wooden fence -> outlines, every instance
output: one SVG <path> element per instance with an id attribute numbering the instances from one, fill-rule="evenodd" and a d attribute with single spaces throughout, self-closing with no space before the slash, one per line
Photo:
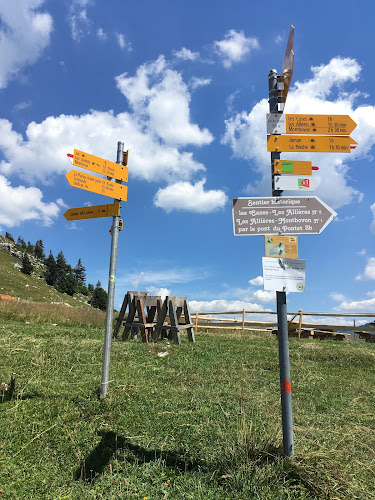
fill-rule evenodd
<path id="1" fill-rule="evenodd" d="M 375 339 L 372 335 L 375 334 L 375 327 L 370 327 L 356 326 L 356 318 L 375 318 L 375 313 L 346 313 L 341 314 L 337 313 L 312 313 L 300 311 L 288 313 L 288 319 L 289 327 L 292 325 L 296 327 L 298 338 L 301 338 L 301 332 L 308 330 L 313 331 L 315 330 L 332 332 L 337 331 L 353 333 L 355 339 L 356 333 L 364 338 L 369 337 Z M 277 329 L 277 323 L 268 321 L 250 321 L 245 319 L 247 314 L 256 315 L 277 315 L 277 312 L 261 311 L 247 311 L 244 309 L 240 311 L 212 312 L 197 312 L 191 315 L 191 319 L 195 324 L 195 334 L 199 328 L 210 329 L 231 329 L 243 332 L 247 330 L 272 333 L 272 329 Z M 312 323 L 303 322 L 303 316 L 336 317 L 353 318 L 353 326 L 347 326 L 330 324 Z M 225 318 L 221 318 L 216 316 L 228 316 Z M 234 316 L 234 318 L 227 317 Z"/>

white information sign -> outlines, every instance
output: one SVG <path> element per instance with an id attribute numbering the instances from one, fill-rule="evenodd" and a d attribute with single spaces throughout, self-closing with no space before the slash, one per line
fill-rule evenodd
<path id="1" fill-rule="evenodd" d="M 263 268 L 264 290 L 286 292 L 305 292 L 305 260 L 296 259 L 276 258 L 263 257 L 262 260 Z"/>

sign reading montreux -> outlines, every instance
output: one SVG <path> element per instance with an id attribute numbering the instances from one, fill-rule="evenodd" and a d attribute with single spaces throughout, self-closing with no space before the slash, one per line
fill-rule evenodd
<path id="1" fill-rule="evenodd" d="M 237 236 L 275 234 L 319 234 L 333 219 L 337 214 L 333 210 L 317 197 L 292 197 L 239 198 L 233 199 L 233 210 L 232 208 L 234 235 Z"/>

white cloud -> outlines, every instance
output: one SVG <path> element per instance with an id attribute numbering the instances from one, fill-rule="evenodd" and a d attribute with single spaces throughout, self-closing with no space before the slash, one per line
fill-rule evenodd
<path id="1" fill-rule="evenodd" d="M 208 276 L 208 272 L 201 269 L 175 269 L 160 269 L 156 271 L 150 270 L 141 271 L 132 273 L 117 280 L 120 284 L 129 283 L 135 289 L 141 284 L 151 290 L 157 285 L 161 286 L 173 283 L 188 283 L 192 281 L 206 279 Z"/>
<path id="2" fill-rule="evenodd" d="M 361 301 L 343 302 L 337 306 L 332 309 L 335 311 L 346 311 L 356 313 L 354 312 L 362 313 L 360 312 L 367 313 L 373 313 L 375 306 L 375 298 Z"/>
<path id="3" fill-rule="evenodd" d="M 259 44 L 256 38 L 249 37 L 245 37 L 244 32 L 231 29 L 225 36 L 223 40 L 214 42 L 214 47 L 223 60 L 223 64 L 226 68 L 230 68 L 232 64 L 240 62 L 249 54 L 252 49 L 258 49 Z"/>
<path id="4" fill-rule="evenodd" d="M 190 86 L 192 89 L 193 90 L 202 86 L 205 86 L 210 84 L 211 83 L 211 79 L 209 78 L 204 78 L 192 77 L 190 84 Z"/>
<path id="5" fill-rule="evenodd" d="M 73 0 L 70 6 L 69 13 L 69 22 L 71 30 L 72 37 L 75 41 L 79 42 L 83 36 L 87 35 L 90 31 L 91 22 L 87 15 L 87 11 L 86 7 L 90 5 L 91 0 Z"/>
<path id="6" fill-rule="evenodd" d="M 34 187 L 26 187 L 24 186 L 12 187 L 9 181 L 4 176 L 0 175 L 0 225 L 11 227 L 17 226 L 26 221 L 33 220 L 41 220 L 43 224 L 48 226 L 52 223 L 54 218 L 58 215 L 60 210 L 57 203 L 46 203 L 42 201 L 43 195 L 41 191 Z"/>
<path id="7" fill-rule="evenodd" d="M 176 58 L 184 60 L 193 61 L 198 59 L 200 55 L 199 52 L 194 52 L 184 47 L 179 51 L 173 51 L 173 54 Z"/>
<path id="8" fill-rule="evenodd" d="M 279 35 L 275 38 L 275 43 L 277 44 L 281 44 L 284 40 L 283 36 Z"/>
<path id="9" fill-rule="evenodd" d="M 262 286 L 264 283 L 263 276 L 259 276 L 255 278 L 248 281 L 249 283 L 250 284 L 254 286 Z"/>
<path id="10" fill-rule="evenodd" d="M 170 185 L 165 188 L 160 188 L 157 192 L 154 198 L 154 205 L 161 208 L 169 212 L 173 210 L 186 210 L 199 213 L 210 213 L 224 207 L 228 199 L 225 193 L 220 190 L 204 190 L 205 179 L 192 184 L 188 182 L 179 182 Z"/>
<path id="11" fill-rule="evenodd" d="M 370 207 L 370 209 L 372 213 L 373 220 L 370 226 L 370 231 L 373 233 L 375 233 L 375 203 L 373 203 Z"/>
<path id="12" fill-rule="evenodd" d="M 357 255 L 361 256 L 365 256 L 366 255 L 366 251 L 367 250 L 363 249 L 362 250 L 357 252 Z"/>
<path id="13" fill-rule="evenodd" d="M 107 35 L 102 28 L 99 28 L 97 31 L 97 36 L 100 40 L 104 40 L 103 41 L 107 39 Z"/>
<path id="14" fill-rule="evenodd" d="M 375 106 L 363 106 L 355 107 L 354 103 L 357 96 L 357 92 L 349 93 L 343 91 L 344 84 L 356 81 L 359 77 L 361 68 L 355 60 L 346 58 L 336 57 L 327 64 L 312 68 L 313 75 L 311 79 L 303 82 L 297 82 L 289 91 L 285 112 L 289 113 L 348 114 L 359 125 L 351 135 L 360 145 L 350 154 L 334 154 L 314 153 L 314 164 L 319 166 L 319 172 L 324 180 L 314 193 L 321 198 L 333 208 L 338 208 L 346 204 L 363 199 L 359 191 L 348 184 L 349 163 L 361 156 L 367 155 L 375 143 Z M 267 99 L 263 99 L 255 105 L 249 113 L 242 111 L 231 116 L 226 122 L 226 131 L 221 143 L 229 145 L 235 157 L 249 160 L 252 168 L 260 179 L 254 184 L 247 186 L 245 190 L 247 194 L 265 195 L 269 193 L 270 183 L 269 155 L 266 144 L 266 115 L 269 111 Z M 311 160 L 311 154 L 297 153 L 288 155 L 288 159 Z M 328 97 L 334 94 L 334 90 L 338 91 L 337 97 Z"/>
<path id="15" fill-rule="evenodd" d="M 254 294 L 253 298 L 258 301 L 262 303 L 266 303 L 275 302 L 276 300 L 276 293 L 273 291 L 271 291 L 257 290 Z"/>
<path id="16" fill-rule="evenodd" d="M 22 111 L 31 107 L 32 103 L 31 101 L 23 101 L 18 103 L 13 107 L 14 111 Z"/>
<path id="17" fill-rule="evenodd" d="M 233 301 L 222 299 L 207 301 L 189 301 L 189 307 L 191 311 L 208 312 L 242 312 L 244 308 L 247 311 L 265 311 L 270 312 L 270 309 L 264 309 L 264 306 L 257 304 L 249 302 L 237 300 Z"/>
<path id="18" fill-rule="evenodd" d="M 1 23 L 0 36 L 0 88 L 5 88 L 9 80 L 25 67 L 34 63 L 39 59 L 42 53 L 50 41 L 50 37 L 53 27 L 53 23 L 51 15 L 45 12 L 38 12 L 39 7 L 44 3 L 44 0 L 23 0 L 22 2 L 6 1 L 0 2 L 0 19 Z"/>
<path id="19" fill-rule="evenodd" d="M 372 258 L 369 258 L 363 274 L 358 275 L 355 279 L 358 280 L 375 280 L 375 257 L 370 257 Z"/>
<path id="20" fill-rule="evenodd" d="M 149 295 L 160 296 L 162 300 L 165 300 L 166 296 L 167 296 L 171 295 L 171 291 L 169 289 L 165 288 L 159 288 L 151 286 L 148 286 L 146 291 L 149 292 Z"/>
<path id="21" fill-rule="evenodd" d="M 346 299 L 344 295 L 340 293 L 332 292 L 330 295 L 331 298 L 336 301 L 341 302 L 345 301 Z"/>
<path id="22" fill-rule="evenodd" d="M 116 33 L 115 35 L 119 46 L 122 50 L 126 50 L 130 53 L 133 49 L 131 44 L 130 42 L 126 40 L 125 36 L 122 34 Z"/>

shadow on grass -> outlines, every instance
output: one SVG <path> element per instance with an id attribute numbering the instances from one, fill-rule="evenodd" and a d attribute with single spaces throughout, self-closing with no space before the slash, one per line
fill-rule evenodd
<path id="1" fill-rule="evenodd" d="M 111 431 L 102 431 L 98 433 L 102 438 L 98 445 L 94 448 L 76 471 L 73 479 L 77 481 L 81 480 L 88 484 L 92 484 L 108 465 L 116 452 L 120 450 L 127 452 L 127 462 L 134 463 L 138 462 L 143 463 L 153 462 L 157 460 L 162 460 L 167 467 L 172 467 L 183 472 L 197 470 L 203 466 L 202 462 L 198 460 L 192 461 L 185 458 L 183 452 L 179 454 L 174 452 L 158 450 L 148 450 L 140 446 L 132 444 L 129 440 Z"/>

